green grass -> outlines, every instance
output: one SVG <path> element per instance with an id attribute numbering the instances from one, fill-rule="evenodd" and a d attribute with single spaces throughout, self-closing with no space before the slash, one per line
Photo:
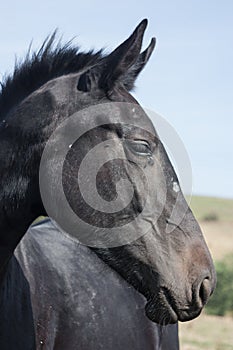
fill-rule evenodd
<path id="1" fill-rule="evenodd" d="M 193 196 L 191 200 L 191 208 L 193 211 L 196 218 L 201 222 L 201 226 L 212 252 L 214 260 L 222 261 L 227 254 L 233 255 L 233 200 L 211 197 Z M 200 317 L 190 322 L 180 323 L 180 350 L 233 350 L 233 317 L 227 316 L 223 317 L 207 315 L 205 311 Z M 205 221 L 204 219 L 211 215 L 215 214 L 217 219 L 212 221 Z M 229 259 L 229 264 L 232 264 L 232 260 Z"/>
<path id="2" fill-rule="evenodd" d="M 194 214 L 199 221 L 201 221 L 205 220 L 205 218 L 211 214 L 216 214 L 217 218 L 217 220 L 222 221 L 233 221 L 233 199 L 227 199 L 211 197 L 195 196 L 193 196 L 191 200 L 191 209 L 193 210 Z"/>
<path id="3" fill-rule="evenodd" d="M 204 313 L 195 320 L 183 323 L 179 323 L 180 347 L 181 350 L 233 350 L 233 334 L 232 330 L 233 324 L 233 319 L 228 317 L 209 316 Z"/>

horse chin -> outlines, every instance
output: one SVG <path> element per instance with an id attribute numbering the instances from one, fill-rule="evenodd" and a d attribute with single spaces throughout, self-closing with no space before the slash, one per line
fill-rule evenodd
<path id="1" fill-rule="evenodd" d="M 145 311 L 146 315 L 151 321 L 161 325 L 173 324 L 177 323 L 178 319 L 178 316 L 174 310 L 168 303 L 164 304 L 165 303 L 160 304 L 156 304 L 152 301 L 148 301 L 145 307 Z"/>

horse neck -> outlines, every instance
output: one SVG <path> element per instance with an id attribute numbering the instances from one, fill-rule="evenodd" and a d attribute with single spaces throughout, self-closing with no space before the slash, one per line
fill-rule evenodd
<path id="1" fill-rule="evenodd" d="M 31 119 L 32 123 L 28 126 L 29 118 L 33 118 L 30 112 L 26 112 L 24 108 L 18 109 L 5 120 L 4 127 L 0 127 L 0 221 L 0 269 L 9 260 L 18 244 L 32 222 L 40 215 L 45 215 L 40 196 L 38 174 L 41 154 L 43 150 L 42 146 L 43 142 L 41 138 L 41 128 L 38 126 L 39 118 Z"/>
<path id="2" fill-rule="evenodd" d="M 28 186 L 23 187 L 17 174 L 13 174 L 8 176 L 9 182 L 8 187 L 5 181 L 3 181 L 3 185 L 1 189 L 0 212 L 0 274 L 1 276 L 1 271 L 7 264 L 19 242 L 26 232 L 31 223 L 41 214 L 39 207 L 39 203 L 36 204 L 37 201 L 36 194 L 30 191 L 30 182 L 28 182 Z M 9 194 L 8 190 L 9 185 L 12 190 Z"/>
<path id="3" fill-rule="evenodd" d="M 40 162 L 44 147 L 51 134 L 59 123 L 61 119 L 73 113 L 76 107 L 72 104 L 70 91 L 67 87 L 70 83 L 69 77 L 55 79 L 51 85 L 49 82 L 26 99 L 5 118 L 4 123 L 0 124 L 0 214 L 0 247 L 2 250 L 2 260 L 0 256 L 0 267 L 14 251 L 14 250 L 32 222 L 40 215 L 46 215 L 41 198 L 39 186 L 39 172 Z M 76 82 L 75 76 L 73 81 Z"/>

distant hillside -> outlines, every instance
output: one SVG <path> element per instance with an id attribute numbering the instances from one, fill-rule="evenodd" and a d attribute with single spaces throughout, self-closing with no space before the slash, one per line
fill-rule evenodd
<path id="1" fill-rule="evenodd" d="M 201 228 L 203 232 L 215 263 L 218 261 L 222 261 L 227 259 L 231 262 L 230 256 L 233 257 L 233 200 L 219 198 L 199 196 L 193 196 L 191 200 L 191 207 L 196 217 L 200 223 Z M 192 321 L 179 324 L 181 348 L 183 350 L 233 350 L 233 334 L 232 330 L 233 326 L 233 318 L 229 317 L 209 316 L 202 312 L 202 315 L 196 319 Z M 218 275 L 218 278 L 225 278 L 224 275 Z M 226 280 L 227 285 L 232 281 Z"/>
<path id="2" fill-rule="evenodd" d="M 224 199 L 220 198 L 199 196 L 193 196 L 191 200 L 191 208 L 193 211 L 195 216 L 199 222 L 206 239 L 208 245 L 215 261 L 223 259 L 227 254 L 233 254 L 233 200 L 229 199 Z"/>
<path id="3" fill-rule="evenodd" d="M 233 199 L 226 199 L 211 197 L 197 196 L 193 196 L 191 200 L 191 207 L 196 217 L 199 221 L 221 221 L 228 222 L 232 221 L 233 223 Z"/>

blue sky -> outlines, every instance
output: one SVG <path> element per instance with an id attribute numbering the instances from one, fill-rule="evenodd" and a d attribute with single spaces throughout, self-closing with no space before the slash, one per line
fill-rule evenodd
<path id="1" fill-rule="evenodd" d="M 15 56 L 22 57 L 26 52 L 30 42 L 33 38 L 33 47 L 38 48 L 44 38 L 57 27 L 63 36 L 64 41 L 75 37 L 74 41 L 85 49 L 105 47 L 109 50 L 115 47 L 129 35 L 141 19 L 148 18 L 149 24 L 145 37 L 144 46 L 148 44 L 152 35 L 157 37 L 157 47 L 149 63 L 138 80 L 135 95 L 142 105 L 163 115 L 174 127 L 183 141 L 190 156 L 193 172 L 193 193 L 233 198 L 233 22 L 233 0 L 218 1 L 182 0 L 153 0 L 141 2 L 120 0 L 113 2 L 88 0 L 80 2 L 72 0 L 60 1 L 42 0 L 38 2 L 9 0 L 0 3 L 1 23 L 0 46 L 0 73 L 12 72 Z"/>

